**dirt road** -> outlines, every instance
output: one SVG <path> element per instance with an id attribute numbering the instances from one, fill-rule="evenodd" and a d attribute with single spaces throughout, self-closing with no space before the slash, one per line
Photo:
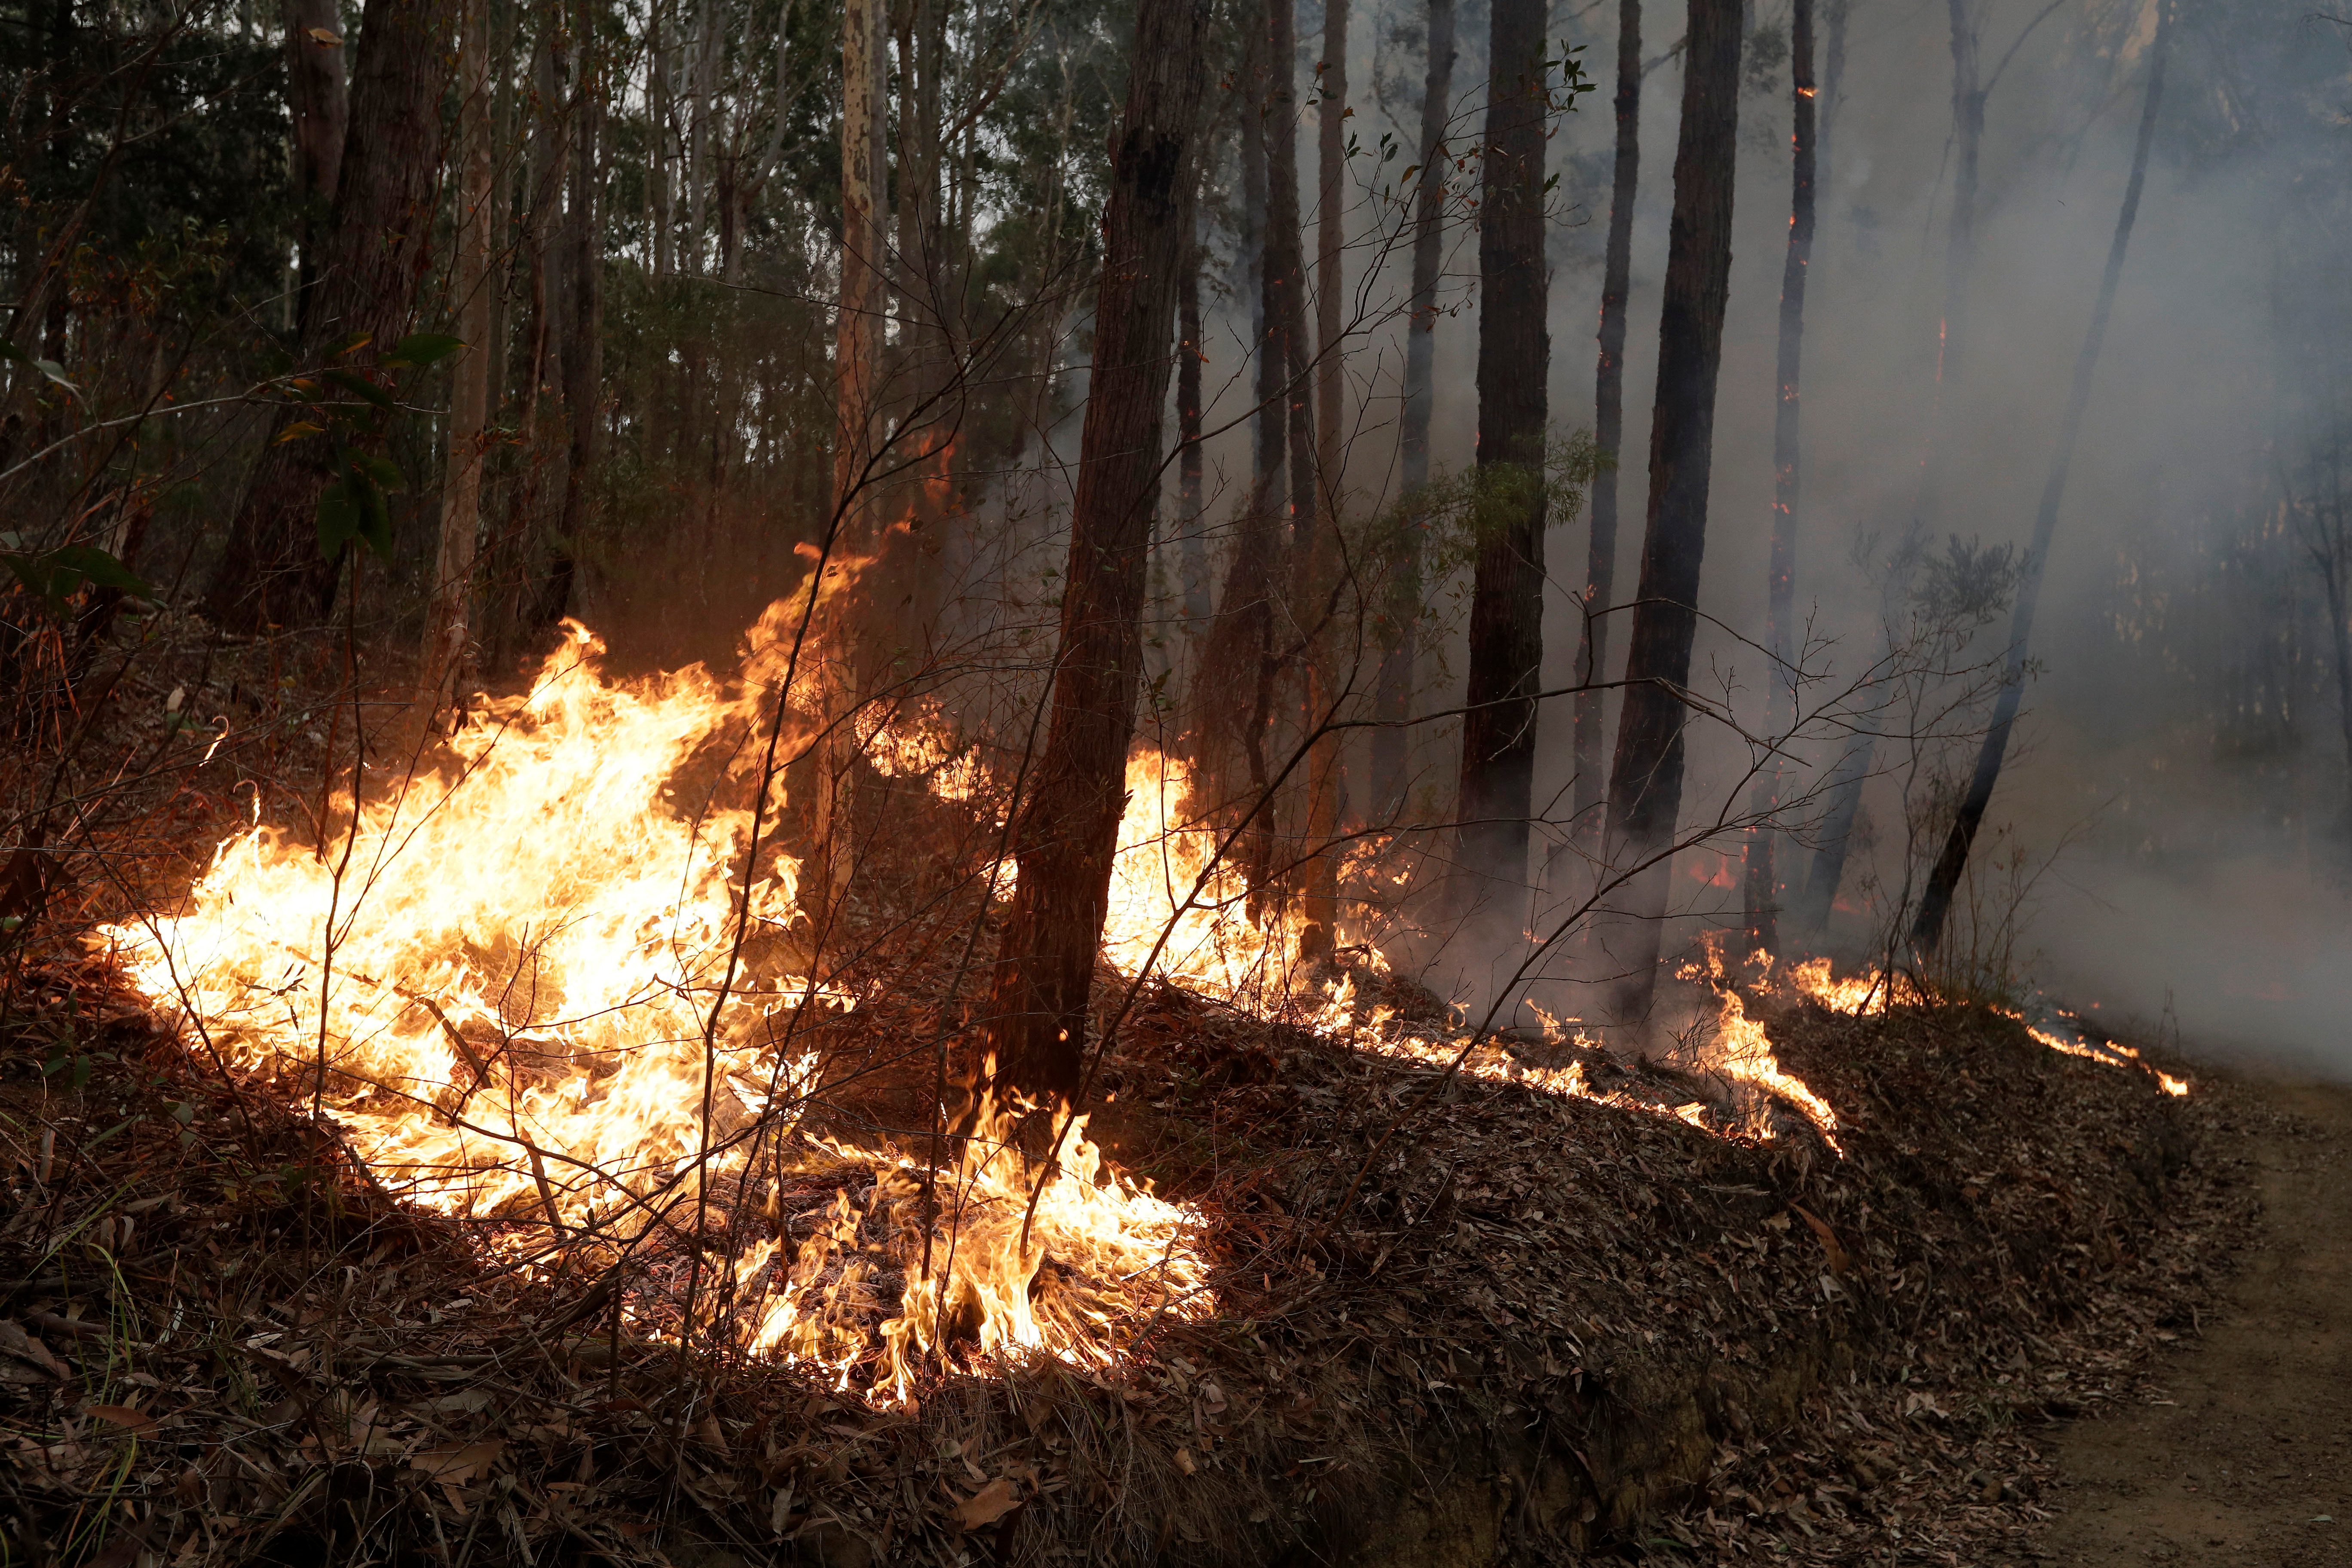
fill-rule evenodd
<path id="1" fill-rule="evenodd" d="M 2158 1374 L 2170 1403 L 2144 1405 L 2073 1427 L 2058 1443 L 2059 1485 L 2048 1500 L 2060 1512 L 2042 1542 L 2043 1561 L 2072 1568 L 2107 1568 L 2154 1563 L 2248 1565 L 2252 1568 L 2352 1568 L 2352 1088 L 2257 1085 L 2234 1090 L 2279 1112 L 2275 1121 L 2249 1133 L 2242 1149 L 2263 1195 L 2263 1232 L 2244 1254 L 2222 1315 Z"/>

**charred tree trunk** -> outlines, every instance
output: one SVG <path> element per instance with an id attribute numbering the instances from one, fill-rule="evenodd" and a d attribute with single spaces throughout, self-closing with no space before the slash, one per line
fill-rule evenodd
<path id="1" fill-rule="evenodd" d="M 2141 196 L 2161 98 L 2173 14 L 2169 0 L 2159 5 L 2147 86 L 2131 169 L 2092 318 L 2077 360 L 2052 464 L 2040 500 L 2032 537 L 2025 558 L 2013 605 L 2007 662 L 1991 723 L 1982 742 L 1970 783 L 1927 887 L 1910 935 L 1914 950 L 1925 956 L 1937 949 L 1972 844 L 1996 786 L 2021 699 L 2032 626 L 2061 503 Z"/>
<path id="2" fill-rule="evenodd" d="M 320 248 L 320 275 L 299 335 L 299 363 L 316 363 L 355 337 L 369 342 L 341 363 L 368 364 L 407 333 L 427 259 L 442 140 L 440 107 L 449 67 L 447 0 L 367 0 L 350 96 L 351 110 L 331 228 Z M 300 414 L 289 406 L 278 413 L 230 528 L 224 556 L 207 589 L 203 608 L 216 622 L 237 632 L 314 621 L 332 604 L 337 563 L 320 558 L 315 516 L 319 498 L 331 477 L 323 443 L 279 439 Z"/>
<path id="3" fill-rule="evenodd" d="M 1186 232 L 1179 282 L 1177 394 L 1179 433 L 1179 519 L 1178 554 L 1182 617 L 1192 626 L 1204 626 L 1211 612 L 1209 566 L 1202 523 L 1204 473 L 1202 437 L 1204 355 L 1200 282 L 1204 251 L 1195 229 Z"/>
<path id="4" fill-rule="evenodd" d="M 451 279 L 457 304 L 457 334 L 467 344 L 453 365 L 442 512 L 434 582 L 420 665 L 418 700 L 424 722 L 429 726 L 455 694 L 469 630 L 469 607 L 479 526 L 485 427 L 488 410 L 488 370 L 495 353 L 490 338 L 491 87 L 487 0 L 467 0 L 460 50 L 458 119 L 460 164 Z"/>
<path id="5" fill-rule="evenodd" d="M 851 521 L 874 465 L 874 405 L 881 316 L 886 300 L 885 248 L 882 207 L 886 174 L 877 130 L 881 86 L 884 0 L 845 0 L 843 10 L 842 236 L 835 354 L 836 402 L 834 500 L 836 521 L 864 544 Z"/>
<path id="6" fill-rule="evenodd" d="M 1466 692 L 1457 805 L 1458 842 L 1465 897 L 1486 904 L 1498 930 L 1523 930 L 1540 666 L 1546 500 L 1543 487 L 1549 350 L 1544 222 L 1547 81 L 1543 0 L 1493 0 L 1480 215 L 1481 307 L 1476 381 L 1480 414 L 1476 454 L 1483 496 L 1468 630 Z"/>
<path id="7" fill-rule="evenodd" d="M 299 324 L 318 274 L 318 241 L 327 231 L 337 190 L 349 116 L 349 89 L 343 26 L 339 0 L 287 0 L 287 90 L 293 144 L 293 180 L 299 265 L 296 319 Z"/>
<path id="8" fill-rule="evenodd" d="M 1442 149 L 1448 122 L 1455 57 L 1454 0 L 1428 0 L 1426 67 L 1419 139 L 1420 184 L 1417 188 L 1401 437 L 1402 489 L 1409 499 L 1429 484 L 1437 289 L 1443 252 L 1444 182 Z M 1423 517 L 1409 514 L 1395 550 L 1381 621 L 1382 651 L 1375 694 L 1376 728 L 1371 743 L 1371 807 L 1384 817 L 1401 812 L 1408 786 L 1409 736 L 1422 594 Z"/>
<path id="9" fill-rule="evenodd" d="M 1589 543 L 1576 676 L 1580 687 L 1593 687 L 1605 678 L 1619 531 L 1619 483 L 1623 426 L 1623 361 L 1628 327 L 1631 243 L 1639 174 L 1638 136 L 1642 79 L 1642 0 L 1620 0 L 1617 66 L 1614 99 L 1615 146 L 1610 219 L 1604 251 L 1604 273 L 1598 331 L 1594 442 L 1601 460 L 1591 485 Z M 1598 864 L 1603 819 L 1606 695 L 1600 689 L 1579 690 L 1574 700 L 1574 776 L 1570 847 Z"/>
<path id="10" fill-rule="evenodd" d="M 1345 153 L 1349 8 L 1347 0 L 1325 0 L 1322 55 L 1318 73 L 1315 405 L 1315 454 L 1311 504 L 1298 522 L 1309 533 L 1297 551 L 1303 591 L 1298 596 L 1308 678 L 1305 721 L 1310 729 L 1318 725 L 1338 683 L 1328 636 L 1328 609 L 1338 573 L 1342 458 Z M 1308 761 L 1306 858 L 1301 879 L 1306 889 L 1300 953 L 1309 963 L 1326 957 L 1336 945 L 1338 926 L 1337 859 L 1328 850 L 1337 832 L 1342 784 L 1339 735 L 1335 731 L 1315 741 Z"/>
<path id="11" fill-rule="evenodd" d="M 571 611 L 582 535 L 585 528 L 601 445 L 604 310 L 603 227 L 604 92 L 601 53 L 596 47 L 595 0 L 583 0 L 577 88 L 572 117 L 571 188 L 563 235 L 566 341 L 562 359 L 568 449 L 563 496 L 544 579 L 540 583 L 533 622 L 541 628 L 553 626 Z"/>
<path id="12" fill-rule="evenodd" d="M 1801 479 L 1800 384 L 1805 292 L 1815 227 L 1816 88 L 1813 74 L 1812 0 L 1792 0 L 1791 37 L 1792 116 L 1792 207 L 1780 309 L 1774 452 L 1775 483 L 1768 576 L 1768 647 L 1771 689 L 1766 737 L 1777 744 L 1795 729 L 1797 655 L 1793 626 L 1794 574 Z M 1780 892 L 1775 875 L 1776 816 L 1780 805 L 1785 773 L 1776 757 L 1759 776 L 1749 807 L 1756 822 L 1748 837 L 1745 873 L 1746 925 L 1751 951 L 1770 952 L 1776 944 Z"/>
<path id="13" fill-rule="evenodd" d="M 1178 258 L 1190 223 L 1191 153 L 1205 73 L 1206 0 L 1140 0 L 1129 95 L 1114 146 L 1090 390 L 1084 424 L 1048 738 L 1013 837 L 1022 876 L 1003 936 L 988 1039 L 1001 1079 L 1038 1098 L 1067 1102 L 1081 1090 L 1088 999 L 1106 911 L 1142 654 L 1139 628 L 1169 374 Z"/>
<path id="14" fill-rule="evenodd" d="M 1608 848 L 1611 867 L 1627 879 L 1619 906 L 1631 917 L 1612 956 L 1622 968 L 1611 1009 L 1621 1023 L 1647 1026 L 1667 903 L 1669 864 L 1682 796 L 1685 714 L 1680 691 L 1687 683 L 1706 529 L 1713 420 L 1729 270 L 1741 28 L 1740 0 L 1690 0 L 1685 80 L 1663 300 L 1642 570 L 1628 652 L 1626 686 L 1610 785 Z"/>
<path id="15" fill-rule="evenodd" d="M 1240 101 L 1241 238 L 1244 292 L 1250 302 L 1255 357 L 1250 490 L 1237 521 L 1235 542 L 1208 643 L 1194 682 L 1199 731 L 1241 751 L 1252 794 L 1267 785 L 1265 733 L 1270 716 L 1271 690 L 1260 678 L 1273 654 L 1273 605 L 1270 589 L 1276 569 L 1277 514 L 1284 470 L 1286 349 L 1278 292 L 1268 249 L 1269 137 L 1277 105 L 1286 110 L 1288 92 L 1274 86 L 1268 9 L 1245 5 Z M 1246 870 L 1262 868 L 1262 830 L 1242 849 Z M 1245 709 L 1232 701 L 1234 692 L 1254 693 Z"/>
<path id="16" fill-rule="evenodd" d="M 1948 405 L 1962 368 L 1968 293 L 1976 255 L 1977 207 L 1985 114 L 1990 84 L 1982 79 L 1976 26 L 1967 0 L 1948 0 L 1949 48 L 1953 63 L 1952 112 L 1957 166 L 1947 243 L 1943 300 L 1926 446 L 1920 459 L 1917 493 L 1909 527 L 1913 537 L 1923 535 L 1940 490 Z M 1802 925 L 1816 932 L 1825 928 L 1846 863 L 1862 793 L 1871 773 L 1883 704 L 1866 710 L 1823 784 L 1828 805 L 1800 913 Z M 1883 586 L 1890 626 L 1908 583 L 1897 573 Z M 1837 65 L 1842 65 L 1843 13 L 1832 16 L 1832 87 Z"/>

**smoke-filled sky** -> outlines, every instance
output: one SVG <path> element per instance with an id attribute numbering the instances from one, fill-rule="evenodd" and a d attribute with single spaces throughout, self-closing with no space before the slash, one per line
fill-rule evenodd
<path id="1" fill-rule="evenodd" d="M 2352 32 L 2287 5 L 2182 0 L 2155 155 L 2061 516 L 2038 619 L 2028 716 L 1988 822 L 1990 846 L 2032 876 L 2014 967 L 2071 1005 L 2153 1022 L 2171 1011 L 2191 1049 L 2260 1053 L 2352 1072 L 2352 856 L 2345 839 L 2346 742 L 2321 578 L 2283 500 L 2323 487 L 2347 310 L 2342 171 L 2352 164 Z M 2007 61 L 1987 100 L 1976 260 L 1946 394 L 1942 480 L 1922 500 L 1954 179 L 1950 7 L 1938 0 L 1854 5 L 1830 122 L 1804 344 L 1804 473 L 1797 597 L 1843 669 L 1873 653 L 1881 596 L 1857 563 L 1857 538 L 1896 536 L 1916 518 L 1930 536 L 2021 543 L 2028 534 L 2121 202 L 2145 92 L 2157 0 L 1974 0 L 1983 71 Z M 1703 612 L 1745 637 L 1763 636 L 1778 304 L 1790 204 L 1788 75 L 1768 46 L 1742 106 L 1734 272 L 1718 396 Z M 1611 131 L 1614 5 L 1559 5 L 1553 21 L 1602 87 L 1563 121 L 1552 153 L 1567 210 L 1553 245 L 1551 410 L 1558 428 L 1589 428 Z M 1649 413 L 1681 71 L 1670 60 L 1646 78 L 1628 372 L 1618 597 L 1631 598 L 1639 559 Z M 1360 107 L 1359 136 L 1414 136 L 1421 68 L 1419 7 L 1391 5 L 1356 21 L 1350 77 L 1360 104 L 1379 68 L 1384 108 Z M 1439 326 L 1436 463 L 1468 462 L 1476 422 L 1475 304 Z M 1394 329 L 1355 374 L 1370 395 L 1349 479 L 1366 490 L 1393 482 Z M 1549 683 L 1569 679 L 1586 542 L 1580 515 L 1550 533 Z M 1864 796 L 1874 875 L 1901 880 L 1904 796 L 1890 775 Z M 1732 786 L 1738 757 L 1696 735 L 1685 813 L 1711 810 Z M 1761 713 L 1759 658 L 1719 631 L 1703 637 L 1696 670 L 1726 671 Z M 1462 6 L 1456 98 L 1474 110 L 1484 76 L 1485 5 Z M 1565 702 L 1545 710 L 1538 799 L 1559 788 L 1570 769 Z M 1876 929 L 1852 869 L 1832 938 L 1858 949 Z M 1684 32 L 1681 5 L 1650 5 L 1643 49 L 1662 55 Z M 1247 451 L 1237 433 L 1214 449 L 1231 497 L 1245 483 Z M 1394 253 L 1361 297 L 1402 300 L 1405 258 Z M 1786 38 L 1786 0 L 1758 0 L 1755 28 Z M 1973 645 L 1989 660 L 2005 647 L 2005 616 Z M 1211 384 L 1236 364 L 1231 315 Z M 1456 244 L 1456 284 L 1475 270 L 1475 243 Z M 1234 384 L 1210 422 L 1247 404 Z M 1313 41 L 1320 17 L 1301 5 L 1301 40 Z M 1677 880 L 1698 894 L 1703 865 Z"/>

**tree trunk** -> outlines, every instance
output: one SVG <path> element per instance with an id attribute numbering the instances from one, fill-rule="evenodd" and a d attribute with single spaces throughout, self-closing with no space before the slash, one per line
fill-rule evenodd
<path id="1" fill-rule="evenodd" d="M 1195 229 L 1186 233 L 1179 281 L 1179 343 L 1177 405 L 1179 426 L 1179 565 L 1181 613 L 1189 626 L 1203 626 L 1211 613 L 1209 565 L 1202 520 L 1204 476 L 1202 436 L 1204 357 L 1200 284 L 1205 250 Z"/>
<path id="2" fill-rule="evenodd" d="M 1793 626 L 1794 576 L 1800 487 L 1800 383 L 1805 291 L 1815 227 L 1816 87 L 1813 73 L 1812 0 L 1792 0 L 1791 37 L 1792 112 L 1792 207 L 1780 309 L 1774 447 L 1775 482 L 1768 575 L 1768 649 L 1771 689 L 1766 735 L 1777 744 L 1795 729 L 1797 651 Z M 1777 943 L 1778 886 L 1775 875 L 1776 819 L 1784 786 L 1784 770 L 1775 757 L 1759 775 L 1749 806 L 1757 824 L 1748 833 L 1745 869 L 1746 926 L 1752 952 L 1770 952 Z"/>
<path id="3" fill-rule="evenodd" d="M 1611 955 L 1623 975 L 1614 988 L 1612 1013 L 1622 1024 L 1647 1026 L 1669 890 L 1669 862 L 1682 795 L 1685 713 L 1679 692 L 1687 682 L 1706 528 L 1713 420 L 1729 271 L 1741 30 L 1740 0 L 1690 0 L 1685 79 L 1662 310 L 1643 558 L 1609 796 L 1608 864 L 1627 880 L 1616 902 L 1631 917 Z"/>
<path id="4" fill-rule="evenodd" d="M 2079 353 L 2052 465 L 2041 496 L 2033 533 L 2016 592 L 2003 683 L 1969 784 L 1924 894 L 1911 934 L 1912 947 L 1923 956 L 1937 948 L 1949 908 L 1997 782 L 2021 699 L 2032 621 L 2074 449 L 2141 196 L 2161 98 L 2173 14 L 2170 0 L 2159 4 L 2146 98 L 2130 173 L 2092 319 Z"/>
<path id="5" fill-rule="evenodd" d="M 874 398 L 886 281 L 881 203 L 885 174 L 875 129 L 878 121 L 884 0 L 845 0 L 843 11 L 842 240 L 836 335 L 836 418 L 834 503 L 837 520 L 848 525 L 875 462 Z"/>
<path id="6" fill-rule="evenodd" d="M 672 184 L 672 127 L 671 46 L 665 37 L 663 0 L 654 0 L 648 14 L 647 54 L 649 123 L 648 176 L 651 182 L 654 275 L 656 281 L 666 281 L 674 271 L 674 229 Z"/>
<path id="7" fill-rule="evenodd" d="M 1610 220 L 1604 251 L 1604 271 L 1598 331 L 1599 354 L 1596 374 L 1595 443 L 1601 461 L 1591 487 L 1588 558 L 1576 675 L 1579 686 L 1592 686 L 1605 679 L 1619 530 L 1619 481 L 1623 425 L 1623 367 L 1629 313 L 1631 240 L 1638 190 L 1642 56 L 1641 0 L 1620 0 L 1614 116 L 1615 146 Z M 1606 694 L 1597 689 L 1579 691 L 1574 701 L 1574 779 L 1570 846 L 1590 863 L 1599 861 L 1603 815 Z"/>
<path id="8" fill-rule="evenodd" d="M 364 367 L 404 335 L 412 323 L 420 279 L 427 264 L 442 137 L 440 109 L 449 61 L 447 0 L 367 0 L 350 96 L 351 110 L 331 228 L 320 249 L 320 273 L 301 328 L 298 363 L 314 365 L 356 337 L 368 342 L 340 363 Z M 301 413 L 290 405 L 278 412 L 230 528 L 225 553 L 204 598 L 205 613 L 230 630 L 251 633 L 270 625 L 307 623 L 323 616 L 332 601 L 337 563 L 320 558 L 315 506 L 331 476 L 325 442 L 278 439 Z"/>
<path id="9" fill-rule="evenodd" d="M 466 0 L 459 62 L 459 187 L 454 224 L 452 284 L 456 297 L 457 334 L 467 344 L 453 364 L 442 511 L 434 584 L 420 661 L 418 699 L 423 722 L 429 726 L 453 697 L 462 672 L 478 532 L 490 363 L 495 354 L 490 334 L 491 94 L 488 0 Z"/>
<path id="10" fill-rule="evenodd" d="M 1962 369 L 1967 298 L 1976 254 L 1976 211 L 1988 89 L 1981 80 L 1975 26 L 1966 0 L 1948 0 L 1950 52 L 1953 62 L 1953 137 L 1958 154 L 1953 202 L 1948 230 L 1944 293 L 1926 447 L 1921 458 L 1911 531 L 1923 536 L 1941 488 L 1948 406 Z M 1864 787 L 1872 773 L 1877 729 L 1892 690 L 1865 711 L 1824 786 L 1828 804 L 1800 914 L 1804 926 L 1816 932 L 1825 928 L 1843 874 Z M 1832 16 L 1832 89 L 1843 52 L 1843 8 Z M 1908 582 L 1892 575 L 1884 589 L 1891 621 Z"/>
<path id="11" fill-rule="evenodd" d="M 339 0 L 287 0 L 287 89 L 293 148 L 292 168 L 299 265 L 297 321 L 318 277 L 318 241 L 327 230 L 337 190 L 349 116 L 349 94 L 344 30 Z"/>
<path id="12" fill-rule="evenodd" d="M 1298 520 L 1308 534 L 1297 552 L 1303 587 L 1298 610 L 1306 623 L 1307 725 L 1316 726 L 1339 684 L 1326 610 L 1338 574 L 1342 459 L 1345 157 L 1349 13 L 1348 0 L 1326 0 L 1318 100 L 1318 155 L 1317 216 L 1315 451 L 1311 506 Z M 1307 840 L 1300 879 L 1306 889 L 1300 953 L 1309 963 L 1328 956 L 1338 941 L 1338 858 L 1328 851 L 1337 833 L 1342 787 L 1339 733 L 1334 731 L 1315 742 L 1308 760 Z"/>
<path id="13" fill-rule="evenodd" d="M 1450 114 L 1454 58 L 1454 0 L 1429 0 L 1424 87 L 1417 152 L 1420 183 L 1417 188 L 1401 431 L 1402 486 L 1409 499 L 1429 483 L 1437 289 L 1443 256 L 1444 181 L 1442 149 Z M 1424 518 L 1409 515 L 1396 546 L 1381 626 L 1382 647 L 1375 695 L 1375 714 L 1380 723 L 1371 741 L 1371 807 L 1384 818 L 1401 812 L 1409 785 L 1410 721 L 1415 679 Z"/>
<path id="14" fill-rule="evenodd" d="M 572 121 L 571 189 L 563 233 L 566 340 L 562 359 L 564 405 L 568 422 L 568 452 L 563 495 L 546 573 L 539 587 L 533 623 L 551 627 L 569 613 L 601 444 L 604 315 L 603 217 L 601 196 L 604 187 L 604 83 L 595 22 L 599 0 L 583 0 L 576 88 Z"/>
<path id="15" fill-rule="evenodd" d="M 1242 243 L 1248 268 L 1256 353 L 1251 484 L 1211 636 L 1194 683 L 1203 738 L 1230 736 L 1241 752 L 1252 796 L 1269 786 L 1265 739 L 1272 717 L 1278 514 L 1285 470 L 1288 341 L 1273 191 L 1275 142 L 1293 134 L 1290 54 L 1274 51 L 1277 11 L 1286 16 L 1291 0 L 1266 0 L 1245 10 L 1241 103 Z M 1253 889 L 1262 887 L 1271 855 L 1266 812 L 1259 813 L 1238 855 Z M 1231 699 L 1244 689 L 1253 693 L 1246 708 Z"/>
<path id="16" fill-rule="evenodd" d="M 1492 0 L 1488 94 L 1479 209 L 1481 301 L 1476 381 L 1479 412 L 1476 456 L 1485 499 L 1468 626 L 1467 677 L 1457 809 L 1464 897 L 1486 906 L 1499 933 L 1523 930 L 1540 670 L 1545 506 L 1543 470 L 1548 409 L 1548 272 L 1544 230 L 1547 79 L 1543 0 Z"/>
<path id="17" fill-rule="evenodd" d="M 1048 739 L 1013 836 L 1021 876 L 1001 950 L 988 1041 L 1001 1078 L 1043 1100 L 1068 1101 L 1082 1087 L 1088 995 L 1105 918 L 1142 654 L 1139 628 L 1169 374 L 1178 258 L 1192 218 L 1190 155 L 1205 73 L 1206 0 L 1140 0 L 1128 101 L 1114 144 L 1092 371 L 1076 489 Z"/>

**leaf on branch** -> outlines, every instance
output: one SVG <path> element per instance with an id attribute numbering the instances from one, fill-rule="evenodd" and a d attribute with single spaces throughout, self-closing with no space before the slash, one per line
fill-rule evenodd
<path id="1" fill-rule="evenodd" d="M 432 364 L 467 347 L 466 341 L 453 335 L 443 333 L 415 333 L 408 336 L 394 346 L 382 362 L 390 367 L 422 368 Z"/>
<path id="2" fill-rule="evenodd" d="M 307 29 L 307 36 L 322 46 L 331 47 L 341 47 L 344 41 L 341 37 L 326 28 L 314 26 Z"/>

